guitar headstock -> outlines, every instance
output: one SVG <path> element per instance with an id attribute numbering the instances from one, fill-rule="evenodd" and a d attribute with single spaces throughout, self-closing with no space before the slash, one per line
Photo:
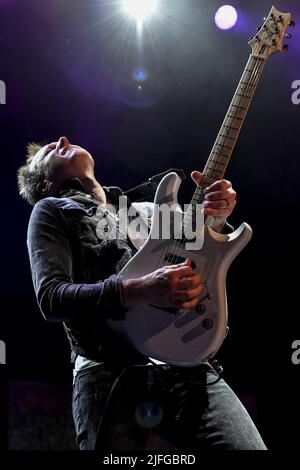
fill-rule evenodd
<path id="1" fill-rule="evenodd" d="M 286 33 L 288 26 L 293 27 L 295 26 L 295 22 L 291 20 L 291 13 L 284 13 L 279 11 L 273 6 L 269 14 L 265 20 L 263 25 L 257 29 L 257 33 L 254 37 L 250 39 L 249 44 L 252 49 L 252 55 L 265 60 L 271 55 L 276 52 L 280 52 L 283 50 L 288 50 L 288 45 L 283 45 L 284 38 L 291 38 L 290 34 Z"/>

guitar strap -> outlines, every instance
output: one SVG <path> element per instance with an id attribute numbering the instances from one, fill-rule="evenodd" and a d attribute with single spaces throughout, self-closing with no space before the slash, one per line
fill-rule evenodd
<path id="1" fill-rule="evenodd" d="M 187 177 L 182 169 L 171 168 L 171 169 L 153 176 L 143 183 L 128 190 L 123 193 L 128 199 L 129 203 L 136 202 L 142 202 L 149 201 L 149 202 L 153 201 L 157 188 L 160 182 L 164 176 L 171 172 L 175 172 L 181 179 L 183 182 Z"/>

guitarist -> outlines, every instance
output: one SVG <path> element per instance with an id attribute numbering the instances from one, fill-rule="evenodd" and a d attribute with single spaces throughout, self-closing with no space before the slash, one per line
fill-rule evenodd
<path id="1" fill-rule="evenodd" d="M 163 267 L 139 279 L 123 281 L 117 274 L 136 251 L 129 239 L 108 239 L 106 235 L 106 222 L 117 223 L 107 205 L 117 206 L 121 190 L 115 187 L 105 188 L 97 181 L 94 174 L 94 160 L 88 151 L 76 145 L 71 145 L 65 136 L 57 141 L 44 146 L 30 143 L 25 164 L 18 171 L 18 183 L 21 196 L 34 207 L 31 216 L 28 229 L 28 246 L 33 282 L 39 306 L 46 320 L 62 323 L 71 345 L 74 373 L 73 413 L 79 449 L 115 450 L 156 448 L 195 449 L 266 449 L 262 439 L 245 409 L 234 393 L 208 362 L 189 368 L 170 366 L 147 358 L 123 342 L 107 325 L 106 318 L 124 319 L 128 305 L 153 303 L 162 307 L 179 307 L 188 309 L 197 305 L 203 289 L 200 276 L 192 270 L 190 259 L 181 264 Z M 232 230 L 226 221 L 236 205 L 236 194 L 229 181 L 221 180 L 207 188 L 204 203 L 204 214 L 212 217 L 214 231 L 224 233 Z M 192 178 L 197 183 L 201 178 L 201 172 L 192 172 Z"/>

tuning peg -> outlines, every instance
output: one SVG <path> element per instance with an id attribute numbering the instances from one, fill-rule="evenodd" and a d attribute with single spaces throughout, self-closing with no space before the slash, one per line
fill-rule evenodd
<path id="1" fill-rule="evenodd" d="M 283 47 L 283 51 L 285 51 L 285 52 L 289 50 L 289 45 L 285 44 Z"/>
<path id="2" fill-rule="evenodd" d="M 289 26 L 293 28 L 296 26 L 295 20 L 294 22 L 293 20 L 289 22 Z"/>
<path id="3" fill-rule="evenodd" d="M 287 37 L 285 38 L 291 39 L 292 38 L 292 34 L 288 33 L 287 32 L 285 36 Z"/>

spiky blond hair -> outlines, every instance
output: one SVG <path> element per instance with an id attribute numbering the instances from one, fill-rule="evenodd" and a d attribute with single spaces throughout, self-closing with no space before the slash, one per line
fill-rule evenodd
<path id="1" fill-rule="evenodd" d="M 29 143 L 27 146 L 26 163 L 20 167 L 17 172 L 17 176 L 19 192 L 22 198 L 33 206 L 35 205 L 37 201 L 41 199 L 42 197 L 37 188 L 38 184 L 44 180 L 48 175 L 47 169 L 45 165 L 39 164 L 34 169 L 30 168 L 30 165 L 34 157 L 39 150 L 43 147 L 41 144 L 33 143 Z"/>

